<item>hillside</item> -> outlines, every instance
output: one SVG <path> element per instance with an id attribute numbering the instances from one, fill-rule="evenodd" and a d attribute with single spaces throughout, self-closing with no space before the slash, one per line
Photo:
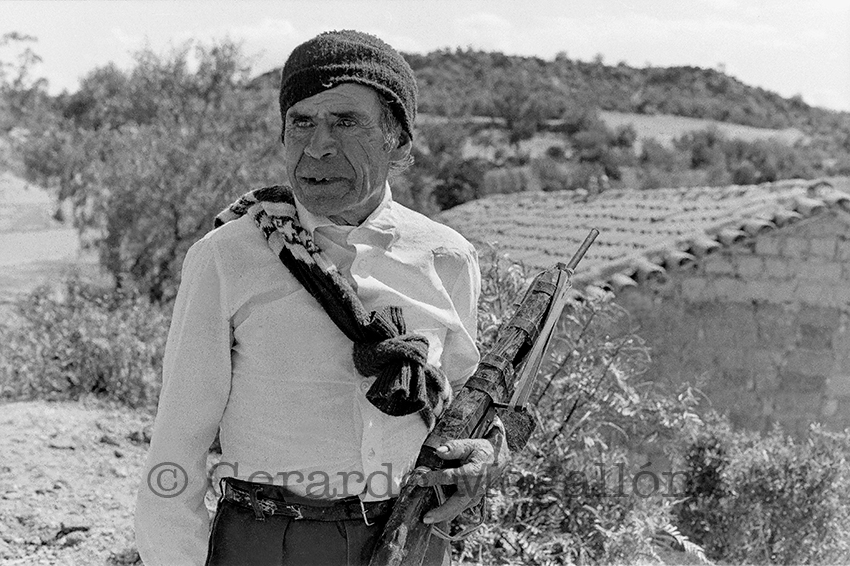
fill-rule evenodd
<path id="1" fill-rule="evenodd" d="M 550 61 L 538 58 L 511 56 L 490 52 L 446 49 L 425 54 L 405 54 L 419 81 L 421 111 L 441 115 L 494 115 L 492 90 L 523 81 L 529 89 L 547 97 L 548 118 L 555 118 L 572 104 L 597 106 L 602 110 L 643 114 L 666 114 L 708 119 L 773 129 L 796 128 L 808 134 L 827 133 L 839 130 L 850 136 L 850 113 L 840 113 L 810 106 L 799 97 L 787 98 L 761 88 L 750 86 L 720 71 L 695 67 L 655 67 L 635 68 L 622 63 L 612 66 L 599 61 L 589 62 L 573 60 L 562 54 Z"/>

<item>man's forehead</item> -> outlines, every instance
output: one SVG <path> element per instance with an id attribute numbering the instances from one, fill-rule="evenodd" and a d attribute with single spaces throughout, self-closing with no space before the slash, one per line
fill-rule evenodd
<path id="1" fill-rule="evenodd" d="M 289 108 L 287 114 L 313 114 L 323 112 L 357 111 L 370 113 L 380 111 L 380 105 L 377 92 L 369 87 L 354 83 L 344 83 L 299 101 Z"/>

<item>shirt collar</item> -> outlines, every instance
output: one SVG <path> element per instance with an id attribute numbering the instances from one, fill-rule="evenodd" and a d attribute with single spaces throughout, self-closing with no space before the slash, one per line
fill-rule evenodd
<path id="1" fill-rule="evenodd" d="M 365 231 L 376 236 L 376 243 L 380 244 L 387 248 L 397 239 L 396 226 L 388 217 L 390 206 L 393 202 L 391 189 L 387 181 L 382 200 L 373 212 L 358 226 L 341 226 L 334 223 L 327 217 L 310 212 L 298 201 L 297 197 L 294 198 L 300 224 L 312 235 L 317 228 L 324 226 L 333 226 L 348 231 L 350 235 L 355 232 Z"/>

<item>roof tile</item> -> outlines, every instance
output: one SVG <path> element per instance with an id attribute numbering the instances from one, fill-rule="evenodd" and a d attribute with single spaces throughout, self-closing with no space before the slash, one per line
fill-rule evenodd
<path id="1" fill-rule="evenodd" d="M 790 180 L 760 185 L 717 187 L 698 187 L 645 190 L 612 190 L 590 197 L 569 191 L 517 193 L 491 196 L 464 204 L 441 213 L 437 219 L 456 229 L 472 241 L 494 243 L 511 257 L 533 268 L 546 269 L 557 261 L 566 261 L 580 245 L 592 227 L 602 232 L 583 260 L 577 274 L 577 282 L 601 284 L 607 282 L 614 290 L 629 285 L 628 279 L 665 278 L 665 267 L 676 267 L 693 261 L 698 256 L 819 213 L 828 208 L 850 210 L 850 196 L 834 189 L 827 181 Z"/>

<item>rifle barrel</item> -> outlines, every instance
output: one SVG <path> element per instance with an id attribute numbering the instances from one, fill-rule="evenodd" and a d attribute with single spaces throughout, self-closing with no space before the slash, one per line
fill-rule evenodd
<path id="1" fill-rule="evenodd" d="M 599 230 L 592 228 L 590 232 L 574 255 L 567 264 L 566 268 L 573 272 L 596 238 L 599 234 Z"/>

